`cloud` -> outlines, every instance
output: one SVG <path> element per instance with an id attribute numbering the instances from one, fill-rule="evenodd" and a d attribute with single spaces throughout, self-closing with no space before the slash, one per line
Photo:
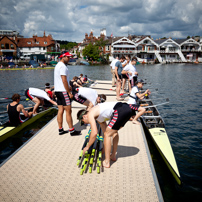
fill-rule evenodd
<path id="1" fill-rule="evenodd" d="M 169 0 L 165 1 L 159 0 L 104 0 L 84 0 L 86 1 L 78 0 L 71 1 L 67 0 L 0 0 L 0 29 L 12 30 L 16 30 L 26 37 L 31 37 L 34 33 L 41 37 L 45 29 L 46 34 L 52 34 L 54 39 L 58 39 L 81 42 L 84 39 L 85 33 L 89 33 L 93 29 L 94 35 L 99 37 L 101 28 L 106 28 L 107 32 L 107 35 L 122 36 L 127 36 L 128 34 L 133 34 L 142 35 L 147 34 L 154 38 L 165 37 L 163 36 L 170 37 L 181 38 L 194 35 L 201 35 L 202 21 L 202 7 L 201 0 Z"/>

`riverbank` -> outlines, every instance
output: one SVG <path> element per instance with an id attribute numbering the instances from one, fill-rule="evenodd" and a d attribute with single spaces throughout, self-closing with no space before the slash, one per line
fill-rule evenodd
<path id="1" fill-rule="evenodd" d="M 17 70 L 41 70 L 50 69 L 54 69 L 54 67 L 42 67 L 44 68 L 38 67 L 40 68 L 4 68 L 0 69 L 0 71 L 4 71 Z"/>

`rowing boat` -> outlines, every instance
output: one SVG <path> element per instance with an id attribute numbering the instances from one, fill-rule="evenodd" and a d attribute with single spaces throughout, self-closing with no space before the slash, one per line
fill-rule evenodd
<path id="1" fill-rule="evenodd" d="M 55 109 L 57 108 L 54 107 L 50 107 L 44 110 L 42 108 L 38 109 L 41 111 L 39 113 L 27 120 L 18 126 L 17 127 L 11 126 L 9 126 L 9 122 L 7 122 L 1 126 L 0 127 L 0 142 L 1 142 L 14 135 L 21 131 L 22 129 L 31 124 L 42 117 L 50 112 L 51 112 Z M 21 114 L 22 119 L 23 119 L 23 115 Z M 30 110 L 34 110 L 32 109 L 34 108 L 30 109 Z"/>
<path id="2" fill-rule="evenodd" d="M 163 118 L 161 117 L 159 112 L 157 108 L 153 104 L 151 100 L 146 100 L 142 101 L 141 100 L 141 104 L 148 104 L 147 110 L 151 112 L 150 113 L 146 113 L 142 116 L 141 117 L 141 123 L 142 121 L 144 127 L 149 133 L 159 152 L 167 166 L 177 182 L 180 186 L 182 184 L 181 179 L 177 165 L 173 151 L 165 128 L 165 124 Z"/>

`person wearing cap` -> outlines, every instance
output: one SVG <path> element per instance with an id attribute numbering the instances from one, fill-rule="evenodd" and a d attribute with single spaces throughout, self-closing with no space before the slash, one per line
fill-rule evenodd
<path id="1" fill-rule="evenodd" d="M 137 81 L 137 77 L 138 73 L 136 69 L 135 65 L 137 61 L 136 57 L 133 57 L 130 63 L 128 64 L 123 68 L 122 73 L 124 75 L 128 74 L 130 82 L 129 88 L 129 92 L 130 92 L 132 87 L 135 86 L 135 82 Z"/>
<path id="2" fill-rule="evenodd" d="M 140 93 L 139 90 L 140 88 L 141 90 L 144 84 L 144 81 L 141 79 L 137 79 L 137 80 L 134 87 L 133 87 L 129 96 L 129 99 L 127 103 L 130 104 L 136 104 L 138 100 L 139 99 L 143 99 L 146 94 L 150 94 L 151 93 L 148 88 L 144 93 Z"/>
<path id="3" fill-rule="evenodd" d="M 117 81 L 116 84 L 116 99 L 119 101 L 123 101 L 124 99 L 125 98 L 120 98 L 120 94 L 121 86 L 122 77 L 121 73 L 123 68 L 122 64 L 125 60 L 125 57 L 123 56 L 116 62 L 115 67 L 115 75 L 117 80 L 115 81 Z"/>
<path id="4" fill-rule="evenodd" d="M 69 73 L 68 69 L 66 65 L 67 65 L 70 59 L 73 55 L 68 52 L 67 52 L 59 56 L 60 60 L 55 67 L 54 72 L 54 86 L 55 94 L 57 98 L 58 110 L 57 118 L 59 130 L 59 135 L 61 135 L 67 132 L 68 131 L 64 131 L 63 126 L 63 115 L 65 110 L 66 112 L 66 120 L 69 127 L 70 135 L 79 135 L 80 133 L 80 131 L 76 131 L 74 127 L 73 126 L 73 122 L 71 114 L 71 100 L 73 97 L 69 85 Z"/>
<path id="5" fill-rule="evenodd" d="M 96 90 L 90 88 L 82 87 L 80 88 L 76 88 L 74 92 L 73 93 L 74 97 L 73 99 L 77 102 L 86 106 L 87 106 L 87 110 L 91 109 L 93 107 L 99 103 L 102 103 L 106 101 L 106 95 L 102 94 L 97 94 Z"/>
<path id="6" fill-rule="evenodd" d="M 98 131 L 96 124 L 96 121 L 100 124 L 102 131 L 104 134 L 104 143 L 105 155 L 105 159 L 103 162 L 103 166 L 107 168 L 111 167 L 110 166 L 110 160 L 115 161 L 116 161 L 116 155 L 118 144 L 119 138 L 118 134 L 118 130 L 125 125 L 128 120 L 133 116 L 136 118 L 140 117 L 144 112 L 139 112 L 139 106 L 140 105 L 130 105 L 126 103 L 118 102 L 107 102 L 97 105 L 88 111 L 84 110 L 80 110 L 77 114 L 77 120 L 78 118 L 81 125 L 86 124 L 90 124 L 91 128 L 91 132 L 90 137 L 88 144 L 83 150 L 83 155 L 87 151 L 94 142 L 96 138 Z M 113 137 L 113 148 L 111 156 L 110 157 L 111 149 L 111 137 Z M 109 121 L 108 126 L 106 122 L 108 119 Z M 138 112 L 136 115 L 137 110 Z"/>
<path id="7" fill-rule="evenodd" d="M 43 105 L 44 103 L 44 99 L 45 99 L 51 103 L 52 104 L 57 106 L 57 103 L 54 101 L 50 99 L 50 98 L 45 91 L 37 88 L 30 88 L 25 91 L 25 96 L 31 100 L 35 103 L 35 105 L 33 109 L 33 115 L 37 114 L 37 110 L 39 106 L 39 105 Z"/>

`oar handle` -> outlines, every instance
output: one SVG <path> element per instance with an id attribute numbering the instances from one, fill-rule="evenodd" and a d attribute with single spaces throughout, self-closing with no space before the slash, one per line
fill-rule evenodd
<path id="1" fill-rule="evenodd" d="M 153 111 L 145 111 L 145 113 L 153 113 Z"/>
<path id="2" fill-rule="evenodd" d="M 140 106 L 148 106 L 148 104 L 140 104 Z"/>

